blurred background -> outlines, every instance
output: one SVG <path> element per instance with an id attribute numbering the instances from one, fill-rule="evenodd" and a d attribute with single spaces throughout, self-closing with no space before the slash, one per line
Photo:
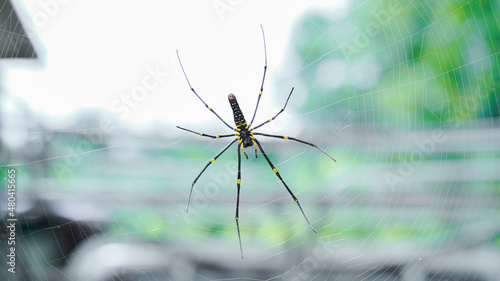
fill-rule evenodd
<path id="1" fill-rule="evenodd" d="M 258 1 L 222 0 L 200 1 L 72 1 L 68 0 L 12 1 L 0 1 L 0 168 L 3 180 L 0 192 L 1 280 L 444 280 L 477 281 L 498 280 L 500 271 L 500 0 L 398 0 Z M 190 92 L 176 56 L 177 49 L 193 88 L 226 122 L 234 124 L 226 95 L 234 92 L 247 119 L 252 117 L 262 79 L 265 54 L 260 23 L 265 31 L 268 71 L 255 125 L 273 117 L 283 106 L 292 87 L 296 87 L 284 113 L 258 131 L 272 134 L 287 135 L 313 142 L 335 158 L 335 163 L 315 149 L 296 142 L 262 137 L 258 140 L 300 202 L 317 233 L 313 234 L 293 200 L 262 156 L 242 160 L 240 223 L 244 259 L 241 260 L 234 216 L 236 203 L 237 149 L 234 145 L 206 170 L 195 186 L 189 212 L 185 211 L 191 183 L 205 165 L 231 140 L 205 138 L 176 129 L 177 125 L 208 134 L 232 133 Z M 16 273 L 9 272 L 7 173 L 16 170 Z"/>

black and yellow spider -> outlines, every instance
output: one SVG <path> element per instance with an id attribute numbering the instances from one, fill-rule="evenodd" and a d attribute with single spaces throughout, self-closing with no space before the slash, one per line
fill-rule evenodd
<path id="1" fill-rule="evenodd" d="M 255 137 L 257 135 L 262 136 L 296 141 L 316 148 L 326 155 L 334 161 L 337 161 L 316 145 L 311 143 L 288 136 L 275 135 L 253 132 L 258 128 L 272 121 L 285 110 L 288 101 L 293 92 L 294 88 L 292 88 L 286 101 L 284 106 L 275 116 L 259 125 L 251 127 L 256 115 L 263 89 L 267 67 L 267 57 L 264 31 L 261 25 L 264 45 L 265 63 L 263 77 L 257 102 L 253 116 L 249 124 L 247 123 L 239 106 L 234 94 L 229 94 L 228 99 L 233 112 L 236 128 L 234 128 L 226 122 L 208 105 L 204 102 L 191 85 L 185 71 L 177 50 L 177 55 L 182 71 L 191 90 L 203 103 L 207 109 L 217 116 L 227 127 L 236 132 L 235 134 L 217 135 L 211 135 L 203 133 L 199 133 L 188 129 L 177 126 L 177 128 L 202 136 L 216 139 L 220 138 L 237 137 L 232 141 L 213 158 L 205 166 L 195 179 L 192 184 L 187 205 L 186 212 L 188 212 L 189 206 L 194 185 L 207 168 L 211 164 L 238 140 L 238 146 L 237 150 L 238 154 L 237 189 L 236 214 L 235 217 L 237 228 L 240 247 L 241 257 L 243 257 L 240 232 L 238 220 L 239 216 L 239 201 L 241 178 L 241 152 L 243 152 L 248 160 L 248 156 L 243 149 L 251 146 L 255 146 L 255 156 L 257 159 L 257 150 L 259 149 L 269 164 L 272 170 L 281 181 L 298 206 L 310 228 L 316 233 L 316 231 L 310 223 L 301 207 L 299 201 L 287 185 L 281 176 L 264 151 L 260 143 Z"/>

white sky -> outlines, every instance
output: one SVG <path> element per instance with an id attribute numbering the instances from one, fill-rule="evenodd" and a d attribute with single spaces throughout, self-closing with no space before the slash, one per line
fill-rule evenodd
<path id="1" fill-rule="evenodd" d="M 233 121 L 227 100 L 228 93 L 233 92 L 242 106 L 244 113 L 251 114 L 259 90 L 264 61 L 262 36 L 259 24 L 263 25 L 266 37 L 268 62 L 269 66 L 265 89 L 267 94 L 272 90 L 273 79 L 290 42 L 288 36 L 294 20 L 303 15 L 305 9 L 312 6 L 325 6 L 325 12 L 331 13 L 332 18 L 346 16 L 352 0 L 306 1 L 275 1 L 209 0 L 188 1 L 174 0 L 166 1 L 152 0 L 130 1 L 118 0 L 114 1 L 38 0 L 15 4 L 27 10 L 23 23 L 33 25 L 27 30 L 36 29 L 37 34 L 30 34 L 42 59 L 42 67 L 27 69 L 26 64 L 18 65 L 13 60 L 5 67 L 7 94 L 25 99 L 35 110 L 58 116 L 62 116 L 80 107 L 103 107 L 130 122 L 142 123 L 157 119 L 179 124 L 179 120 L 195 123 L 207 118 L 207 114 L 196 114 L 205 108 L 191 92 L 183 76 L 175 54 L 177 48 L 191 83 L 198 92 L 223 118 Z M 265 94 L 261 105 L 263 110 L 270 105 Z M 228 11 L 217 11 L 216 4 L 223 8 L 227 4 Z M 284 99 L 290 89 L 285 89 L 281 94 Z M 271 105 L 279 109 L 281 104 Z"/>

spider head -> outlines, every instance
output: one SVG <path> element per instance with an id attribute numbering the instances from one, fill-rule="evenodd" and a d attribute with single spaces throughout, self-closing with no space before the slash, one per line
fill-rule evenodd
<path id="1" fill-rule="evenodd" d="M 243 148 L 244 146 L 245 148 L 253 145 L 253 141 L 252 141 L 250 132 L 247 130 L 241 130 L 240 132 L 240 136 L 242 141 Z"/>

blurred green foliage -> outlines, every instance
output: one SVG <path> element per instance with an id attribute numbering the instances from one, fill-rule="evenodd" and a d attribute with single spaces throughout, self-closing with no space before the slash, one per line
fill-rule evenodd
<path id="1" fill-rule="evenodd" d="M 326 105 L 334 106 L 336 112 L 344 112 L 337 109 L 348 109 L 352 114 L 352 121 L 377 125 L 417 128 L 447 124 L 453 126 L 462 121 L 499 116 L 500 100 L 498 92 L 500 85 L 499 71 L 500 27 L 500 1 L 484 1 L 448 0 L 442 1 L 420 0 L 374 0 L 370 1 L 354 1 L 353 8 L 345 18 L 337 19 L 322 10 L 310 13 L 303 20 L 291 41 L 296 42 L 295 49 L 303 64 L 301 78 L 310 90 L 310 97 L 303 109 L 308 113 Z M 311 116 L 324 123 L 324 116 Z M 338 69 L 329 69 L 329 65 L 334 67 L 341 65 Z M 335 86 L 330 85 L 335 80 L 340 81 Z"/>

